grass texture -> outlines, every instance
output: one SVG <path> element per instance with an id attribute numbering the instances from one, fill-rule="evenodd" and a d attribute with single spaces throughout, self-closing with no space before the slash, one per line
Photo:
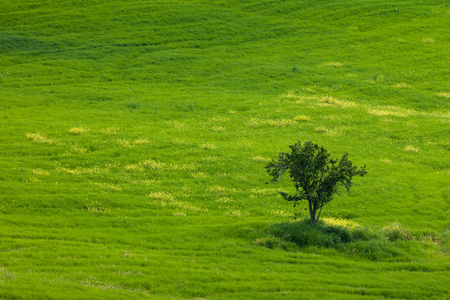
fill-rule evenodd
<path id="1" fill-rule="evenodd" d="M 449 244 L 450 131 L 448 3 L 438 0 L 254 1 L 193 0 L 189 1 L 60 1 L 2 0 L 0 10 L 0 299 L 378 299 L 382 298 L 441 299 L 448 297 L 450 283 Z M 302 220 L 308 214 L 301 207 L 293 208 L 278 195 L 293 188 L 289 180 L 271 184 L 263 166 L 295 141 L 310 139 L 339 156 L 348 151 L 355 165 L 367 165 L 368 175 L 355 181 L 351 194 L 335 198 L 322 212 L 323 220 L 313 228 Z"/>

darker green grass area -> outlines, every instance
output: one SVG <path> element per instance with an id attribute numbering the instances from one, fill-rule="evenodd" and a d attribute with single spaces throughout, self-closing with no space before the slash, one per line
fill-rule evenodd
<path id="1" fill-rule="evenodd" d="M 271 225 L 266 231 L 266 236 L 255 240 L 254 245 L 263 246 L 273 249 L 281 249 L 291 251 L 315 251 L 322 248 L 335 249 L 336 253 L 342 253 L 352 256 L 375 261 L 410 261 L 413 259 L 423 259 L 430 258 L 443 250 L 442 241 L 433 234 L 426 236 L 415 237 L 398 223 L 394 223 L 381 229 L 364 227 L 356 223 L 339 219 L 325 219 L 312 226 L 307 218 L 296 222 L 285 222 Z M 418 252 L 428 253 L 418 257 Z"/>

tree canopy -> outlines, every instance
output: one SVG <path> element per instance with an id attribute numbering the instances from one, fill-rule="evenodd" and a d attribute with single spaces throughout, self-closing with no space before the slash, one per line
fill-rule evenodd
<path id="1" fill-rule="evenodd" d="M 364 166 L 358 169 L 348 158 L 348 153 L 345 153 L 340 160 L 332 158 L 326 149 L 310 141 L 305 142 L 302 147 L 302 143 L 300 141 L 290 146 L 291 152 L 287 153 L 282 152 L 265 167 L 272 178 L 273 183 L 277 181 L 288 171 L 296 190 L 294 194 L 289 194 L 281 192 L 282 197 L 296 206 L 300 200 L 307 200 L 312 225 L 318 221 L 323 207 L 330 202 L 335 194 L 340 195 L 340 191 L 344 188 L 349 191 L 352 185 L 352 178 L 357 175 L 364 176 L 367 172 Z"/>

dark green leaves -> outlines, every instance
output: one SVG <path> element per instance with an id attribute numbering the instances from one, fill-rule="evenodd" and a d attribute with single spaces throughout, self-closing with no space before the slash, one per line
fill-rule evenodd
<path id="1" fill-rule="evenodd" d="M 340 189 L 344 186 L 348 192 L 352 184 L 352 180 L 353 176 L 358 175 L 362 176 L 366 174 L 365 166 L 358 169 L 348 158 L 348 153 L 344 154 L 340 161 L 333 159 L 325 148 L 317 145 L 310 141 L 305 142 L 303 146 L 299 140 L 296 144 L 289 146 L 292 152 L 288 153 L 280 153 L 277 160 L 272 160 L 266 167 L 267 170 L 273 181 L 277 181 L 288 170 L 297 192 L 293 195 L 289 195 L 285 193 L 281 193 L 282 197 L 288 201 L 293 201 L 295 206 L 297 201 L 308 200 L 309 209 L 311 218 L 311 223 L 315 223 L 319 219 L 322 208 L 333 199 L 333 194 L 339 194 Z M 320 211 L 319 212 L 316 218 L 316 211 Z"/>

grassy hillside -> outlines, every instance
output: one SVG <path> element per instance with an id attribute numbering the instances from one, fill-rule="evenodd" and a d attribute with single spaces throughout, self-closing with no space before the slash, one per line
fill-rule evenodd
<path id="1" fill-rule="evenodd" d="M 246 1 L 39 1 L 3 0 L 0 10 L 0 298 L 119 298 L 254 299 L 445 298 L 450 284 L 448 251 L 449 235 L 450 91 L 448 26 L 450 9 L 445 1 L 324 0 Z M 290 180 L 267 184 L 270 179 L 263 166 L 295 141 L 310 139 L 324 146 L 337 157 L 348 151 L 355 165 L 367 165 L 368 175 L 356 179 L 351 194 L 338 197 L 324 209 L 321 227 L 311 231 L 293 218 L 303 207 L 293 208 L 279 196 L 279 191 L 292 191 Z M 344 242 L 344 237 L 360 232 L 363 238 Z"/>

